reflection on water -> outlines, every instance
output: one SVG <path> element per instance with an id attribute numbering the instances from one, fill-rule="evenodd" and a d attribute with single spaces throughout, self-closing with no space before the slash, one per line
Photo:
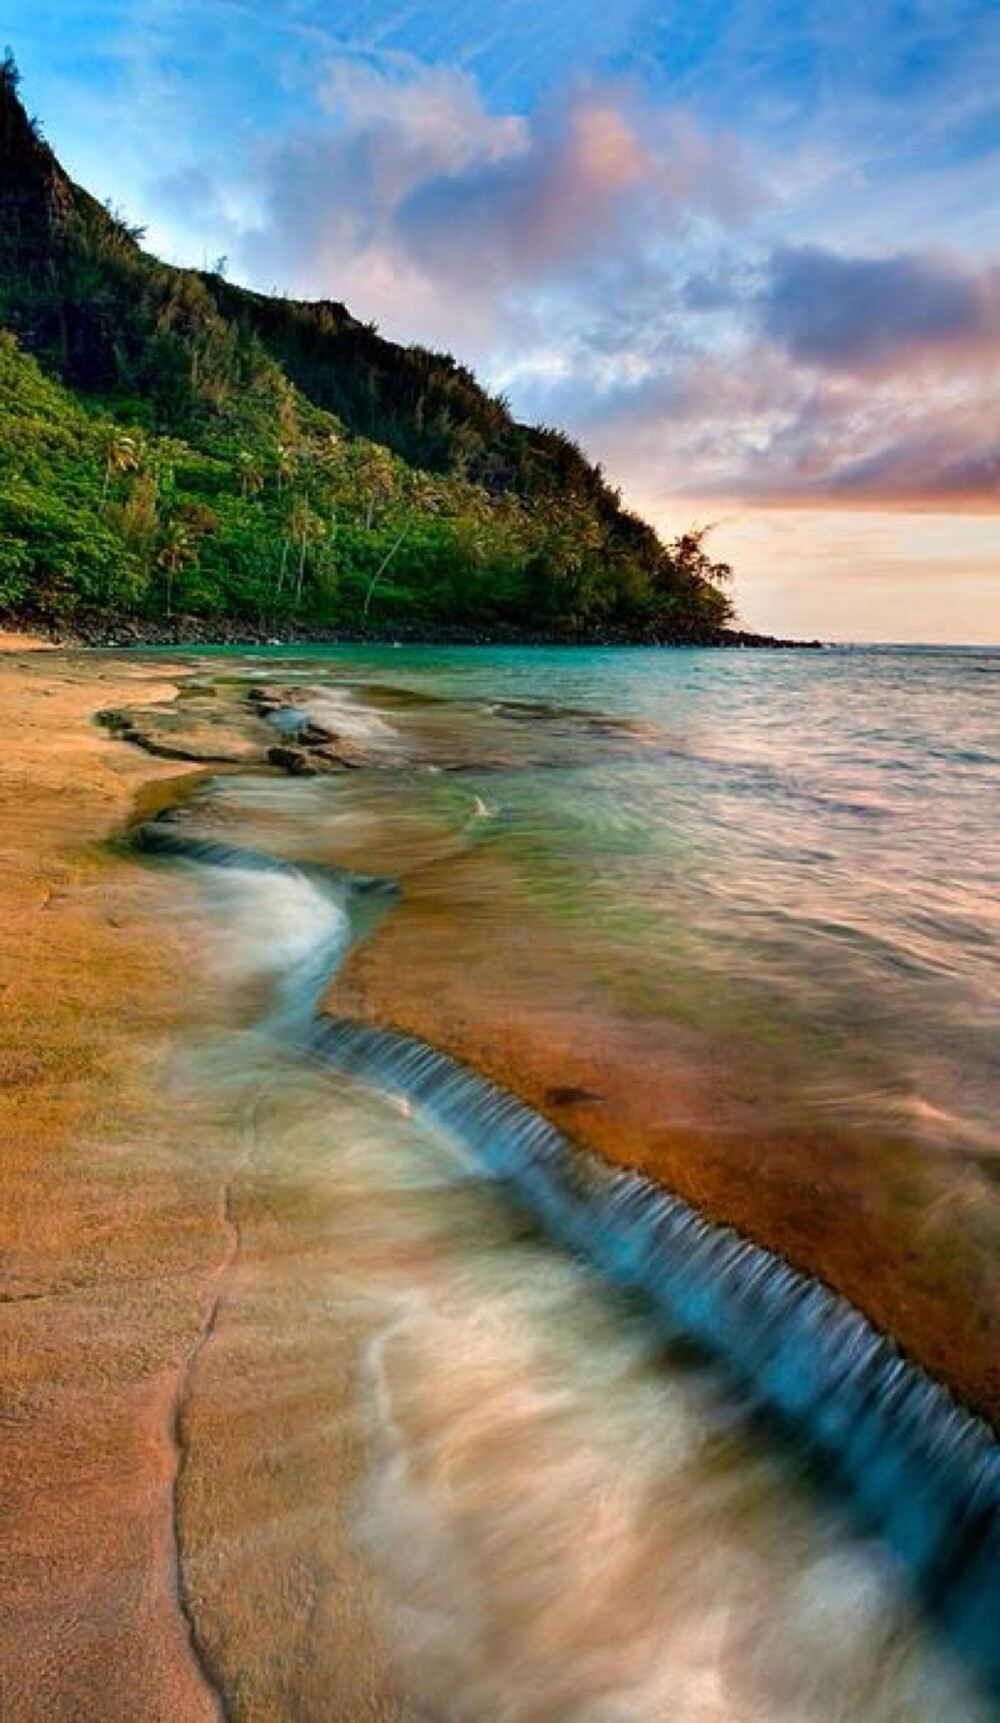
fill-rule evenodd
<path id="1" fill-rule="evenodd" d="M 765 1429 L 714 1363 L 665 1345 L 649 1318 L 547 1242 L 457 1134 L 382 1089 L 301 1062 L 292 1036 L 354 931 L 393 911 L 328 870 L 346 867 L 403 881 L 485 844 L 511 862 L 531 904 L 572 932 L 598 988 L 613 986 L 620 1004 L 741 1042 L 748 1056 L 772 1062 L 800 1112 L 834 1112 L 860 1135 L 893 1126 L 921 1154 L 986 1156 L 992 1119 L 984 1025 L 990 939 L 985 781 L 988 676 L 975 661 L 649 654 L 406 654 L 295 663 L 289 681 L 333 679 L 325 715 L 356 711 L 339 680 L 373 663 L 381 680 L 462 699 L 464 747 L 501 698 L 607 709 L 637 722 L 630 745 L 572 731 L 557 771 L 522 758 L 451 776 L 394 764 L 387 709 L 363 719 L 388 752 L 382 772 L 329 781 L 219 780 L 182 812 L 176 830 L 289 858 L 290 868 L 205 870 L 223 973 L 264 1024 L 252 1054 L 260 1152 L 273 1167 L 307 1153 L 329 1188 L 336 1280 L 321 1292 L 333 1328 L 356 1339 L 353 1410 L 366 1458 L 350 1521 L 372 1569 L 386 1644 L 414 1715 L 473 1723 L 622 1723 L 669 1716 L 681 1723 L 794 1723 L 987 1717 L 989 1709 L 919 1612 L 887 1548 L 863 1535 L 793 1442 Z M 245 1044 L 223 1040 L 204 1057 L 230 1070 Z"/>

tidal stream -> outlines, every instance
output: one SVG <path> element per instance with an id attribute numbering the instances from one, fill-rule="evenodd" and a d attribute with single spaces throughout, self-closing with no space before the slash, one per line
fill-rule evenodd
<path id="1" fill-rule="evenodd" d="M 199 1081 L 254 1098 L 256 1132 L 270 1166 L 308 1161 L 323 1177 L 334 1278 L 323 1294 L 330 1327 L 354 1346 L 351 1415 L 364 1459 L 347 1508 L 352 1540 L 374 1579 L 376 1615 L 407 1716 L 467 1723 L 860 1723 L 988 1719 L 997 1658 L 1000 1471 L 992 1435 L 831 1291 L 636 1175 L 612 1170 L 519 1100 L 412 1035 L 316 1013 L 337 967 L 392 919 L 411 876 L 487 843 L 503 814 L 495 764 L 472 778 L 427 775 L 389 756 L 382 773 L 293 782 L 245 774 L 218 778 L 136 834 L 146 851 L 192 871 L 204 893 L 213 932 L 203 961 L 230 991 L 233 1017 L 190 1056 Z M 327 715 L 384 745 L 384 734 L 342 690 L 329 692 Z"/>

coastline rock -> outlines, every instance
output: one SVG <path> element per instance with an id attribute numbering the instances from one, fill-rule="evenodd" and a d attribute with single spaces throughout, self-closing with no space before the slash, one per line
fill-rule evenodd
<path id="1" fill-rule="evenodd" d="M 367 627 L 312 624 L 283 626 L 281 634 L 232 618 L 186 616 L 164 619 L 77 617 L 72 626 L 33 613 L 7 617 L 8 626 L 21 626 L 56 643 L 102 648 L 215 647 L 249 648 L 312 645 L 423 645 L 572 647 L 631 646 L 734 649 L 823 650 L 824 641 L 783 639 L 740 629 L 724 629 L 693 637 L 642 634 L 614 628 L 598 628 L 562 635 L 540 628 L 495 624 L 480 628 L 464 624 L 403 622 Z"/>
<path id="2" fill-rule="evenodd" d="M 313 758 L 300 747 L 280 744 L 271 747 L 268 751 L 267 758 L 270 763 L 295 776 L 313 776 L 317 774 L 317 766 Z"/>

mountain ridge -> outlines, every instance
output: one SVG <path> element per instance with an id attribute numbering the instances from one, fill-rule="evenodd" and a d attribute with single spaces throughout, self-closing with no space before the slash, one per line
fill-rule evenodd
<path id="1" fill-rule="evenodd" d="M 243 624 L 268 637 L 282 629 L 491 634 L 690 643 L 767 642 L 733 630 L 727 565 L 711 561 L 698 529 L 666 546 L 563 432 L 522 424 L 452 356 L 390 342 L 333 298 L 314 302 L 268 297 L 213 274 L 164 264 L 141 248 L 142 233 L 72 182 L 24 107 L 10 54 L 0 68 L 0 532 L 0 612 L 99 632 L 129 619 L 146 630 L 184 618 Z"/>

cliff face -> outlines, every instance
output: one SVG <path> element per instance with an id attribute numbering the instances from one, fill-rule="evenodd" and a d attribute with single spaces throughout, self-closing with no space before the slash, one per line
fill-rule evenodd
<path id="1" fill-rule="evenodd" d="M 19 98 L 17 73 L 9 60 L 0 69 L 0 242 L 8 256 L 28 262 L 33 256 L 47 256 L 51 248 L 65 242 L 71 230 L 75 204 L 73 188 L 50 149 L 32 125 Z"/>
<path id="2" fill-rule="evenodd" d="M 115 377 L 115 309 L 121 293 L 112 273 L 115 258 L 129 253 L 138 258 L 138 248 L 126 229 L 69 178 L 25 110 L 18 93 L 18 76 L 10 59 L 0 69 L 0 323 L 15 333 L 22 346 L 59 370 L 66 380 L 86 388 L 110 384 Z"/>

